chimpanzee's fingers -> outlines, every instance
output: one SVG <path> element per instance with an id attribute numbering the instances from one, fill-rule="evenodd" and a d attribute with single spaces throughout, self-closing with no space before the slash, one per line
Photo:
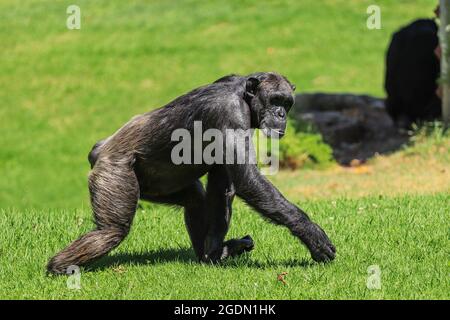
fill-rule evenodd
<path id="1" fill-rule="evenodd" d="M 302 240 L 304 241 L 310 251 L 312 257 L 314 261 L 321 262 L 328 262 L 334 260 L 335 258 L 336 249 L 324 231 L 316 224 L 311 222 L 311 224 L 307 226 L 305 235 L 304 235 Z"/>

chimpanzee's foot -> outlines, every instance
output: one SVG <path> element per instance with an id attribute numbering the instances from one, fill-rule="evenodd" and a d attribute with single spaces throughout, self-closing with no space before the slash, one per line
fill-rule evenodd
<path id="1" fill-rule="evenodd" d="M 233 257 L 241 254 L 245 252 L 251 251 L 254 247 L 254 243 L 252 238 L 248 235 L 247 235 L 240 239 L 231 239 L 223 243 L 223 249 L 221 259 L 223 259 L 229 257 Z"/>
<path id="2" fill-rule="evenodd" d="M 204 262 L 211 262 L 215 263 L 225 259 L 229 257 L 234 257 L 239 255 L 245 252 L 251 251 L 254 247 L 254 243 L 252 238 L 248 235 L 247 235 L 240 239 L 231 239 L 223 243 L 222 247 L 207 254 L 201 259 Z"/>

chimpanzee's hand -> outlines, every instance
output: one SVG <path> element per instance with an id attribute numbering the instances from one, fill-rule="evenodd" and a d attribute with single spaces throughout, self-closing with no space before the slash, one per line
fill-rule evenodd
<path id="1" fill-rule="evenodd" d="M 300 237 L 310 251 L 312 258 L 317 262 L 328 262 L 334 260 L 335 256 L 336 250 L 334 246 L 331 241 L 326 234 L 318 225 L 313 222 L 308 222 L 306 226 L 303 227 Z"/>

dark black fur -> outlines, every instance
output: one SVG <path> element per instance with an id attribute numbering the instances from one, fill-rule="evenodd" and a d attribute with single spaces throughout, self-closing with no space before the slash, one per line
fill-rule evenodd
<path id="1" fill-rule="evenodd" d="M 237 195 L 272 222 L 285 226 L 308 247 L 315 261 L 328 261 L 335 258 L 335 249 L 325 233 L 318 225 L 312 222 L 304 212 L 286 199 L 258 170 L 255 164 L 176 165 L 172 163 L 170 155 L 175 142 L 171 142 L 171 134 L 175 129 L 184 128 L 192 132 L 194 121 L 202 121 L 204 131 L 209 128 L 234 129 L 263 128 L 270 136 L 274 130 L 283 136 L 286 125 L 286 116 L 293 103 L 293 86 L 282 76 L 275 73 L 258 73 L 247 76 L 232 75 L 220 79 L 213 83 L 194 90 L 176 99 L 160 109 L 135 117 L 112 136 L 96 144 L 88 157 L 93 169 L 89 177 L 89 185 L 93 210 L 97 228 L 79 239 L 50 260 L 47 268 L 50 273 L 64 273 L 69 265 L 84 265 L 105 254 L 118 245 L 128 233 L 139 199 L 183 206 L 185 210 L 185 220 L 195 253 L 201 261 L 216 261 L 253 249 L 253 241 L 249 236 L 224 242 L 231 218 L 233 197 Z M 208 183 L 205 190 L 198 179 L 208 173 Z M 252 145 L 237 145 L 233 148 L 248 148 Z"/>
<path id="2" fill-rule="evenodd" d="M 386 67 L 385 88 L 388 96 L 386 103 L 387 110 L 395 122 L 402 126 L 407 126 L 413 122 L 424 120 L 432 120 L 441 116 L 441 99 L 436 95 L 437 83 L 440 71 L 439 61 L 434 52 L 438 44 L 438 29 L 436 23 L 432 20 L 422 19 L 424 20 L 418 20 L 400 30 L 394 34 L 386 56 Z"/>

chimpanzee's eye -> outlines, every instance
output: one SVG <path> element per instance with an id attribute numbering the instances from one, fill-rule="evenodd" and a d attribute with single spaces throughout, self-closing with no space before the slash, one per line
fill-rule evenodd
<path id="1" fill-rule="evenodd" d="M 281 96 L 273 96 L 272 98 L 271 96 L 270 103 L 273 105 L 280 106 L 284 106 L 286 102 L 285 97 Z"/>
<path id="2" fill-rule="evenodd" d="M 282 106 L 287 109 L 288 109 L 292 106 L 293 102 L 293 98 L 290 96 L 286 96 L 276 95 L 272 97 L 271 96 L 270 103 L 273 105 L 278 106 Z"/>

